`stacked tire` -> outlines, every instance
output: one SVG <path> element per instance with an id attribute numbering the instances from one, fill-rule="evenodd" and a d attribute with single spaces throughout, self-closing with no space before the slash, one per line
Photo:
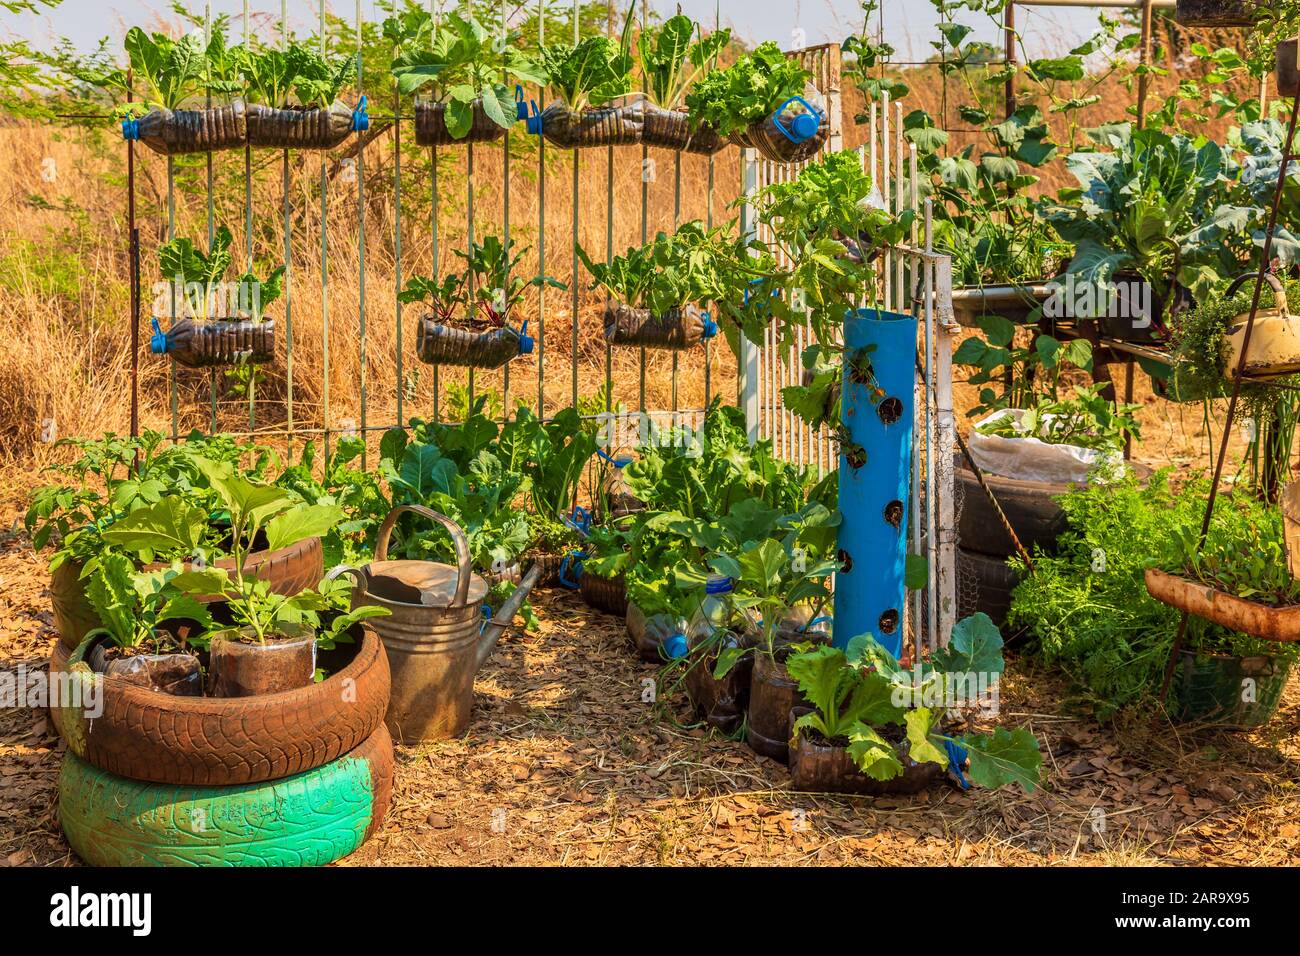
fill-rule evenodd
<path id="1" fill-rule="evenodd" d="M 97 638 L 88 639 L 69 654 L 56 648 L 51 673 L 66 672 L 70 694 L 59 704 L 57 721 L 68 744 L 59 784 L 60 821 L 71 847 L 86 864 L 102 866 L 216 865 L 324 865 L 354 852 L 379 828 L 391 800 L 394 746 L 383 722 L 389 699 L 390 675 L 382 641 L 364 624 L 355 626 L 350 660 L 339 660 L 327 679 L 293 691 L 242 698 L 177 697 L 91 671 L 85 660 Z"/>
<path id="2" fill-rule="evenodd" d="M 959 503 L 957 572 L 958 616 L 962 618 L 977 612 L 986 613 L 1000 629 L 1005 627 L 1013 590 L 1021 576 L 1007 564 L 1007 559 L 1018 552 L 996 508 L 974 473 L 959 454 L 955 460 L 955 481 Z M 1071 484 L 1013 479 L 986 473 L 985 481 L 1020 542 L 1031 555 L 1038 549 L 1050 552 L 1067 524 L 1065 513 L 1056 499 L 1072 488 Z"/>

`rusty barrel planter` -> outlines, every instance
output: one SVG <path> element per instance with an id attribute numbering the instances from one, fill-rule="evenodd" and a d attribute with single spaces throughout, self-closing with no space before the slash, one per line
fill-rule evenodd
<path id="1" fill-rule="evenodd" d="M 1244 599 L 1199 582 L 1149 567 L 1144 574 L 1147 592 L 1156 600 L 1231 630 L 1241 632 L 1262 639 L 1282 643 L 1291 643 L 1300 640 L 1300 606 L 1273 607 Z"/>
<path id="2" fill-rule="evenodd" d="M 417 103 L 414 116 L 416 143 L 421 146 L 444 146 L 471 143 L 493 142 L 503 138 L 508 130 L 489 117 L 483 107 L 480 99 L 473 103 L 471 124 L 466 134 L 458 138 L 453 136 L 446 126 L 446 103 Z"/>
<path id="3" fill-rule="evenodd" d="M 340 101 L 327 108 L 277 108 L 261 105 L 250 106 L 247 111 L 248 144 L 257 147 L 327 150 L 334 148 L 346 140 L 357 127 L 359 111 L 355 112 Z"/>
<path id="4" fill-rule="evenodd" d="M 170 110 L 163 108 L 153 109 L 139 118 L 122 121 L 123 139 L 139 141 L 155 152 L 169 156 L 229 149 L 245 146 L 248 134 L 246 106 L 238 100 L 226 106 L 197 109 Z"/>
<path id="5" fill-rule="evenodd" d="M 269 582 L 272 591 L 286 595 L 292 595 L 319 583 L 324 574 L 323 552 L 320 538 L 312 537 L 274 551 L 254 551 L 245 560 L 244 571 Z M 64 647 L 71 649 L 79 645 L 90 630 L 101 626 L 100 620 L 86 597 L 84 585 L 80 578 L 83 566 L 80 562 L 66 561 L 52 572 L 50 587 L 54 623 Z M 234 558 L 224 558 L 210 563 L 215 567 L 233 570 Z M 147 566 L 147 570 L 162 570 L 167 564 L 157 563 Z"/>
<path id="6" fill-rule="evenodd" d="M 648 309 L 636 308 L 620 303 L 612 303 L 606 307 L 604 331 L 607 344 L 677 351 L 688 349 L 717 334 L 719 328 L 708 316 L 694 305 L 686 305 L 658 315 Z"/>
<path id="7" fill-rule="evenodd" d="M 939 764 L 931 762 L 918 763 L 903 755 L 904 772 L 900 776 L 887 780 L 877 780 L 862 772 L 852 760 L 846 745 L 814 739 L 805 730 L 794 734 L 789 745 L 789 764 L 792 790 L 806 792 L 838 792 L 877 795 L 908 795 L 918 793 L 942 779 L 946 771 Z M 798 707 L 791 710 L 789 721 L 791 726 L 803 715 L 811 711 L 806 707 Z"/>
<path id="8" fill-rule="evenodd" d="M 474 677 L 490 655 L 540 574 L 540 568 L 531 569 L 492 621 L 484 621 L 483 608 L 489 585 L 472 571 L 468 544 L 462 530 L 448 518 L 420 505 L 401 505 L 388 514 L 379 528 L 374 560 L 361 568 L 339 567 L 330 572 L 330 577 L 346 573 L 354 578 L 352 606 L 380 606 L 388 609 L 391 616 L 371 618 L 368 622 L 385 645 L 391 672 L 391 693 L 385 721 L 394 738 L 403 743 L 460 736 L 468 727 L 472 713 Z M 457 567 L 427 561 L 389 560 L 386 552 L 399 515 L 410 512 L 440 524 L 451 534 L 457 557 Z"/>
<path id="9" fill-rule="evenodd" d="M 508 326 L 497 327 L 471 320 L 465 320 L 466 329 L 443 324 L 434 316 L 424 316 L 419 321 L 416 340 L 417 356 L 423 363 L 487 369 L 500 368 L 515 357 L 533 352 L 533 339 L 522 329 L 518 331 Z"/>
<path id="10" fill-rule="evenodd" d="M 153 353 L 169 355 L 179 364 L 192 368 L 202 368 L 244 364 L 267 364 L 275 360 L 275 323 L 273 319 L 217 319 L 201 320 L 187 318 L 176 320 L 164 334 L 154 319 L 155 331 L 151 337 L 150 348 Z"/>

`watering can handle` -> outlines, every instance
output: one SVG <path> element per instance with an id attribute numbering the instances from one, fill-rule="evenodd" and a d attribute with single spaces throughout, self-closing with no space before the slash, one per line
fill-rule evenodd
<path id="1" fill-rule="evenodd" d="M 1283 286 L 1276 276 L 1270 272 L 1266 272 L 1262 275 L 1274 291 L 1275 306 L 1284 313 L 1288 311 L 1287 302 Z M 1237 277 L 1228 288 L 1225 294 L 1225 298 L 1230 300 L 1241 286 L 1248 280 L 1258 278 L 1261 273 L 1255 272 L 1248 272 Z"/>
<path id="2" fill-rule="evenodd" d="M 377 538 L 375 556 L 376 561 L 387 561 L 387 550 L 392 531 L 398 516 L 403 512 L 413 512 L 438 523 L 444 526 L 451 535 L 455 548 L 458 566 L 458 576 L 455 594 L 450 606 L 458 608 L 466 606 L 471 576 L 470 554 L 467 541 L 461 528 L 451 519 L 424 506 L 407 504 L 395 507 L 384 519 L 379 529 Z"/>
<path id="3" fill-rule="evenodd" d="M 341 564 L 329 570 L 324 577 L 324 581 L 331 581 L 345 574 L 351 576 L 355 586 L 360 588 L 363 592 L 368 590 L 369 583 L 368 578 L 363 570 L 354 566 Z"/>

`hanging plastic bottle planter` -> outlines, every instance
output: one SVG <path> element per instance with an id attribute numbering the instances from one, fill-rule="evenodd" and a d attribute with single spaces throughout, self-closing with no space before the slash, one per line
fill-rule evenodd
<path id="1" fill-rule="evenodd" d="M 168 156 L 230 149 L 243 146 L 247 140 L 248 128 L 246 106 L 241 100 L 235 100 L 230 105 L 203 109 L 184 109 L 172 110 L 160 107 L 151 110 L 138 118 L 122 120 L 123 140 L 140 142 L 155 152 Z"/>
<path id="2" fill-rule="evenodd" d="M 773 114 L 751 124 L 744 131 L 731 135 L 737 145 L 754 148 L 766 159 L 779 163 L 792 163 L 805 161 L 818 153 L 826 143 L 830 130 L 826 115 L 821 109 L 802 96 L 788 98 Z"/>
<path id="3" fill-rule="evenodd" d="M 459 137 L 453 135 L 446 123 L 447 106 L 445 102 L 418 102 L 415 107 L 415 122 L 416 144 L 422 146 L 441 146 L 496 141 L 502 138 L 508 130 L 489 116 L 484 109 L 481 98 L 473 101 L 471 109 L 471 122 L 467 131 Z"/>
<path id="4" fill-rule="evenodd" d="M 153 318 L 150 345 L 151 353 L 169 356 L 180 365 L 195 368 L 248 364 L 266 364 L 275 360 L 275 321 L 270 319 L 199 320 L 187 318 L 178 320 L 164 333 L 157 318 Z"/>
<path id="5" fill-rule="evenodd" d="M 633 459 L 629 457 L 613 457 L 597 448 L 596 455 L 610 466 L 600 480 L 596 503 L 594 520 L 598 523 L 627 516 L 645 510 L 647 505 L 632 492 L 626 481 L 624 470 Z"/>
<path id="6" fill-rule="evenodd" d="M 249 106 L 247 113 L 248 143 L 255 147 L 286 148 L 313 150 L 327 150 L 338 146 L 353 133 L 369 129 L 367 97 L 362 95 L 355 109 L 351 109 L 340 101 L 336 101 L 327 108 L 274 108 L 263 105 Z"/>
<path id="7" fill-rule="evenodd" d="M 420 318 L 417 330 L 417 356 L 423 363 L 486 369 L 500 368 L 517 356 L 533 353 L 535 340 L 527 334 L 527 320 L 518 331 L 507 325 L 495 327 L 482 320 L 466 319 L 463 327 L 442 324 L 433 314 Z"/>
<path id="8" fill-rule="evenodd" d="M 1254 22 L 1254 11 L 1260 5 L 1254 0 L 1176 0 L 1174 18 L 1180 25 L 1188 27 L 1251 27 Z"/>
<path id="9" fill-rule="evenodd" d="M 621 303 L 611 303 L 605 309 L 605 339 L 611 345 L 628 346 L 677 351 L 691 348 L 718 334 L 718 326 L 707 314 L 691 304 L 657 315 L 648 309 L 634 308 Z"/>
<path id="10" fill-rule="evenodd" d="M 550 104 L 539 114 L 527 117 L 527 131 L 542 136 L 550 143 L 560 148 L 571 149 L 636 144 L 641 142 L 643 118 L 639 103 L 621 103 L 575 110 L 562 100 Z"/>
<path id="11" fill-rule="evenodd" d="M 642 98 L 638 105 L 641 115 L 641 140 L 643 144 L 696 155 L 713 155 L 725 148 L 729 141 L 707 124 L 694 122 L 690 113 L 685 107 L 669 111 Z"/>

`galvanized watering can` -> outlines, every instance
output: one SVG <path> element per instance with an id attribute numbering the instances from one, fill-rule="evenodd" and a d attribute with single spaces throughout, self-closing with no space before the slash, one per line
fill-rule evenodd
<path id="1" fill-rule="evenodd" d="M 485 622 L 483 608 L 489 585 L 471 570 L 469 546 L 461 528 L 448 518 L 421 505 L 401 505 L 387 515 L 379 529 L 374 560 L 360 569 L 344 565 L 332 570 L 327 577 L 350 574 L 356 583 L 352 593 L 352 607 L 371 605 L 387 608 L 391 614 L 368 620 L 385 645 L 391 674 L 391 695 L 385 723 L 396 740 L 407 743 L 458 736 L 467 729 L 471 716 L 474 678 L 540 575 L 541 567 L 533 566 L 494 618 Z M 428 561 L 387 559 L 388 544 L 398 516 L 408 510 L 445 526 L 453 539 L 458 567 Z"/>

